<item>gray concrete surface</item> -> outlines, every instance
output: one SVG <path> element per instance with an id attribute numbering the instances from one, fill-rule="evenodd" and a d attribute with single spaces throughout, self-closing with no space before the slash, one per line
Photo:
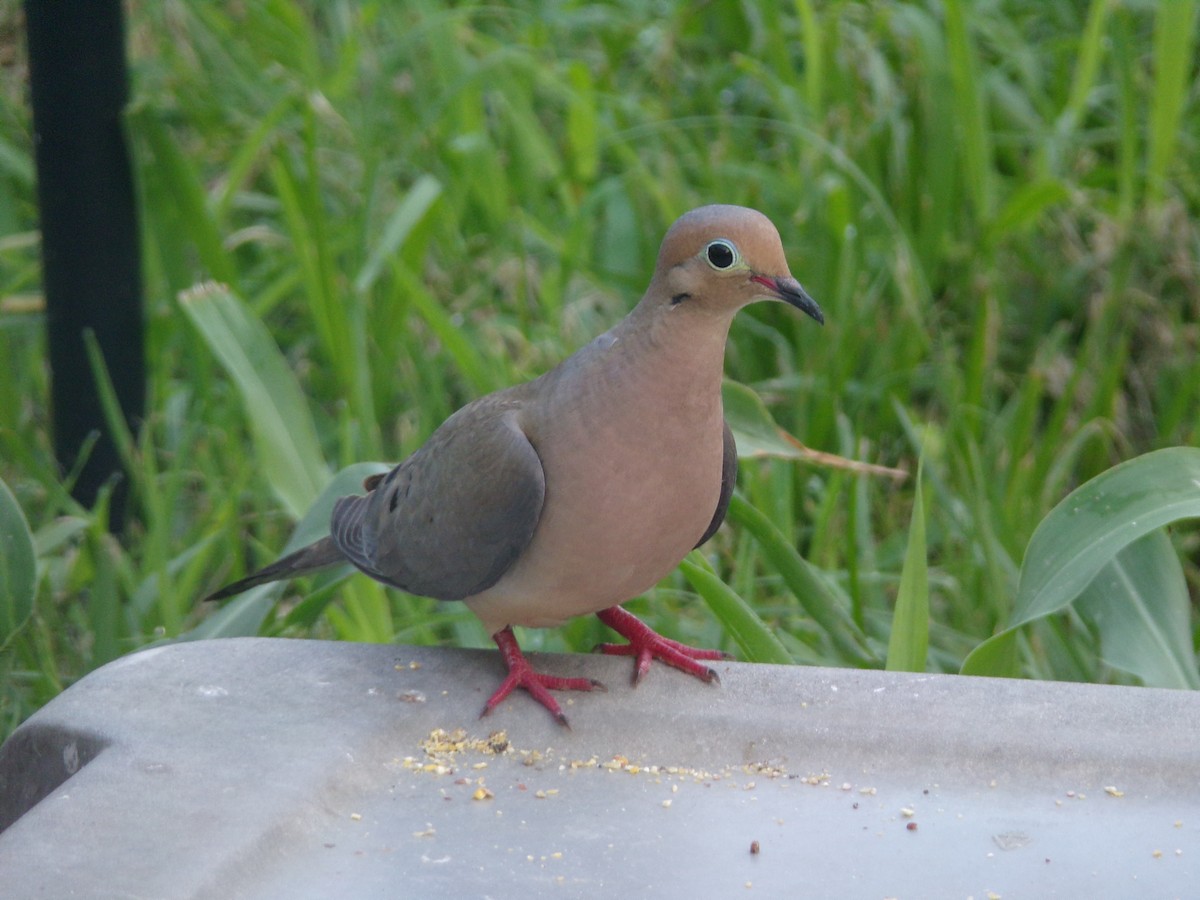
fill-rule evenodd
<path id="1" fill-rule="evenodd" d="M 586 655 L 534 657 L 547 671 L 600 678 L 610 691 L 567 697 L 570 732 L 521 693 L 483 721 L 476 714 L 503 673 L 496 652 L 239 638 L 169 646 L 129 656 L 90 675 L 28 720 L 0 750 L 0 892 L 3 898 L 782 897 L 819 898 L 1163 898 L 1200 896 L 1200 695 L 1185 692 L 718 663 L 722 684 L 710 687 L 658 665 L 636 691 L 629 686 L 630 660 Z"/>

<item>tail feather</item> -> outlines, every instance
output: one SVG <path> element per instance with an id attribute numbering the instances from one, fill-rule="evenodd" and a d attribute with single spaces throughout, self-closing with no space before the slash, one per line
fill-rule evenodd
<path id="1" fill-rule="evenodd" d="M 235 595 L 255 586 L 272 581 L 287 579 L 328 567 L 346 561 L 346 557 L 338 548 L 331 537 L 326 537 L 290 554 L 238 581 L 231 583 L 206 597 L 204 601 L 216 601 Z"/>

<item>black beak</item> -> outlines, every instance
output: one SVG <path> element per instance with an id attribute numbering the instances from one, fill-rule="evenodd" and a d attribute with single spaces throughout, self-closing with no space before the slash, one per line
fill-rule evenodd
<path id="1" fill-rule="evenodd" d="M 789 304 L 805 313 L 814 319 L 820 324 L 824 325 L 824 315 L 818 304 L 814 301 L 794 278 L 786 277 L 774 277 L 755 275 L 752 280 L 768 288 L 772 296 Z"/>

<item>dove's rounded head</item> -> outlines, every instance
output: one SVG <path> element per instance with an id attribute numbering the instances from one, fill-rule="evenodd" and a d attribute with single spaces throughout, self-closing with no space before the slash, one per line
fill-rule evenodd
<path id="1" fill-rule="evenodd" d="M 778 231 L 768 218 L 757 210 L 731 205 L 711 205 L 695 209 L 681 216 L 667 232 L 661 245 L 654 280 L 671 306 L 684 304 L 729 314 L 757 300 L 783 300 L 823 323 L 822 311 L 790 273 Z"/>

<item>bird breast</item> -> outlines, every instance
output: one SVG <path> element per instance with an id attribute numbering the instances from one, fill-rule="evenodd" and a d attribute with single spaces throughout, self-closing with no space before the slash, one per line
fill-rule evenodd
<path id="1" fill-rule="evenodd" d="M 647 590 L 669 573 L 697 542 L 711 521 L 719 499 L 723 451 L 719 374 L 715 384 L 698 384 L 693 373 L 656 366 L 650 374 L 613 356 L 621 345 L 597 346 L 597 355 L 549 374 L 526 430 L 543 463 L 546 487 L 544 507 L 529 547 L 496 585 L 467 602 L 491 630 L 513 624 L 544 628 L 618 604 Z"/>

